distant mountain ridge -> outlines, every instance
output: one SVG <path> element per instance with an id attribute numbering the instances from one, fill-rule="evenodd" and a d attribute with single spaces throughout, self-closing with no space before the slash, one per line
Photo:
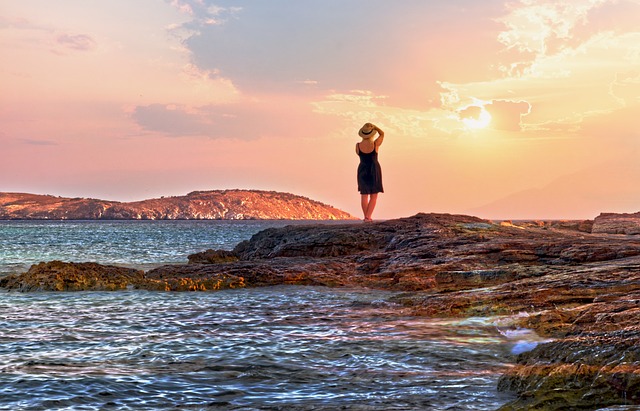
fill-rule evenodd
<path id="1" fill-rule="evenodd" d="M 230 189 L 228 190 L 195 191 L 183 196 L 164 197 L 133 202 L 122 202 L 85 198 L 70 198 L 24 193 L 0 193 L 0 220 L 176 220 L 199 219 L 232 220 L 264 219 L 319 220 L 347 220 L 356 218 L 348 213 L 331 206 L 294 194 L 271 191 Z"/>

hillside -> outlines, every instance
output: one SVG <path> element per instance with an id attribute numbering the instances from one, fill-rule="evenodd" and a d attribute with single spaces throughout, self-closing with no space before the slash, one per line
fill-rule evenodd
<path id="1" fill-rule="evenodd" d="M 84 219 L 125 220 L 166 220 L 189 219 L 213 219 L 236 220 L 249 219 L 338 220 L 355 219 L 350 214 L 325 204 L 303 197 L 291 194 L 271 191 L 245 190 L 215 190 L 213 191 L 196 191 L 183 196 L 165 197 L 134 202 L 121 202 L 84 198 L 71 198 L 21 193 L 0 193 L 0 220 L 24 219 L 29 220 L 80 220 Z"/>

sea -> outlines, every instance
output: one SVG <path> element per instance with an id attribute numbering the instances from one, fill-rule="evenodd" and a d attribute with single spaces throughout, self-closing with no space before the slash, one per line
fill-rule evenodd
<path id="1" fill-rule="evenodd" d="M 111 292 L 46 292 L 24 293 L 0 290 L 0 410 L 494 410 L 514 398 L 496 389 L 499 376 L 512 365 L 514 347 L 524 342 L 508 337 L 498 318 L 437 319 L 417 317 L 396 301 L 402 294 L 390 291 L 294 286 L 279 286 L 211 292 L 154 292 L 135 290 Z M 41 261 L 94 262 L 147 269 L 166 264 L 186 263 L 188 254 L 209 249 L 230 249 L 263 229 L 310 222 L 249 220 L 245 221 L 0 221 L 0 276 L 22 272 Z M 312 222 L 316 224 L 341 224 L 337 222 Z"/>

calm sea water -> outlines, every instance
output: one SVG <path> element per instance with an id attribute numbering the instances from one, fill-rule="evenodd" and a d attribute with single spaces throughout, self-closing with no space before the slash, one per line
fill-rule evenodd
<path id="1" fill-rule="evenodd" d="M 394 292 L 291 286 L 198 293 L 174 293 L 138 291 L 58 293 L 0 293 L 0 410 L 154 410 L 177 409 L 263 410 L 494 410 L 509 399 L 496 392 L 496 384 L 513 345 L 498 332 L 493 319 L 435 320 L 410 316 L 393 303 Z M 207 248 L 230 248 L 261 229 L 289 222 L 197 222 L 0 222 L 0 263 L 5 273 L 41 260 L 92 261 L 143 266 L 186 261 L 187 254 Z"/>

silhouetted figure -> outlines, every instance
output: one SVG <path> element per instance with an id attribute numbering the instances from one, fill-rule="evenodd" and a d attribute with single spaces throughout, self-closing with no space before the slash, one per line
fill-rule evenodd
<path id="1" fill-rule="evenodd" d="M 358 190 L 361 195 L 361 204 L 365 222 L 372 221 L 372 216 L 377 200 L 378 193 L 383 193 L 382 174 L 381 167 L 378 161 L 378 154 L 379 148 L 384 139 L 384 132 L 376 126 L 370 123 L 365 123 L 358 133 L 363 140 L 356 144 L 356 152 L 360 158 L 360 162 L 357 171 Z M 379 136 L 374 139 L 377 134 Z"/>

